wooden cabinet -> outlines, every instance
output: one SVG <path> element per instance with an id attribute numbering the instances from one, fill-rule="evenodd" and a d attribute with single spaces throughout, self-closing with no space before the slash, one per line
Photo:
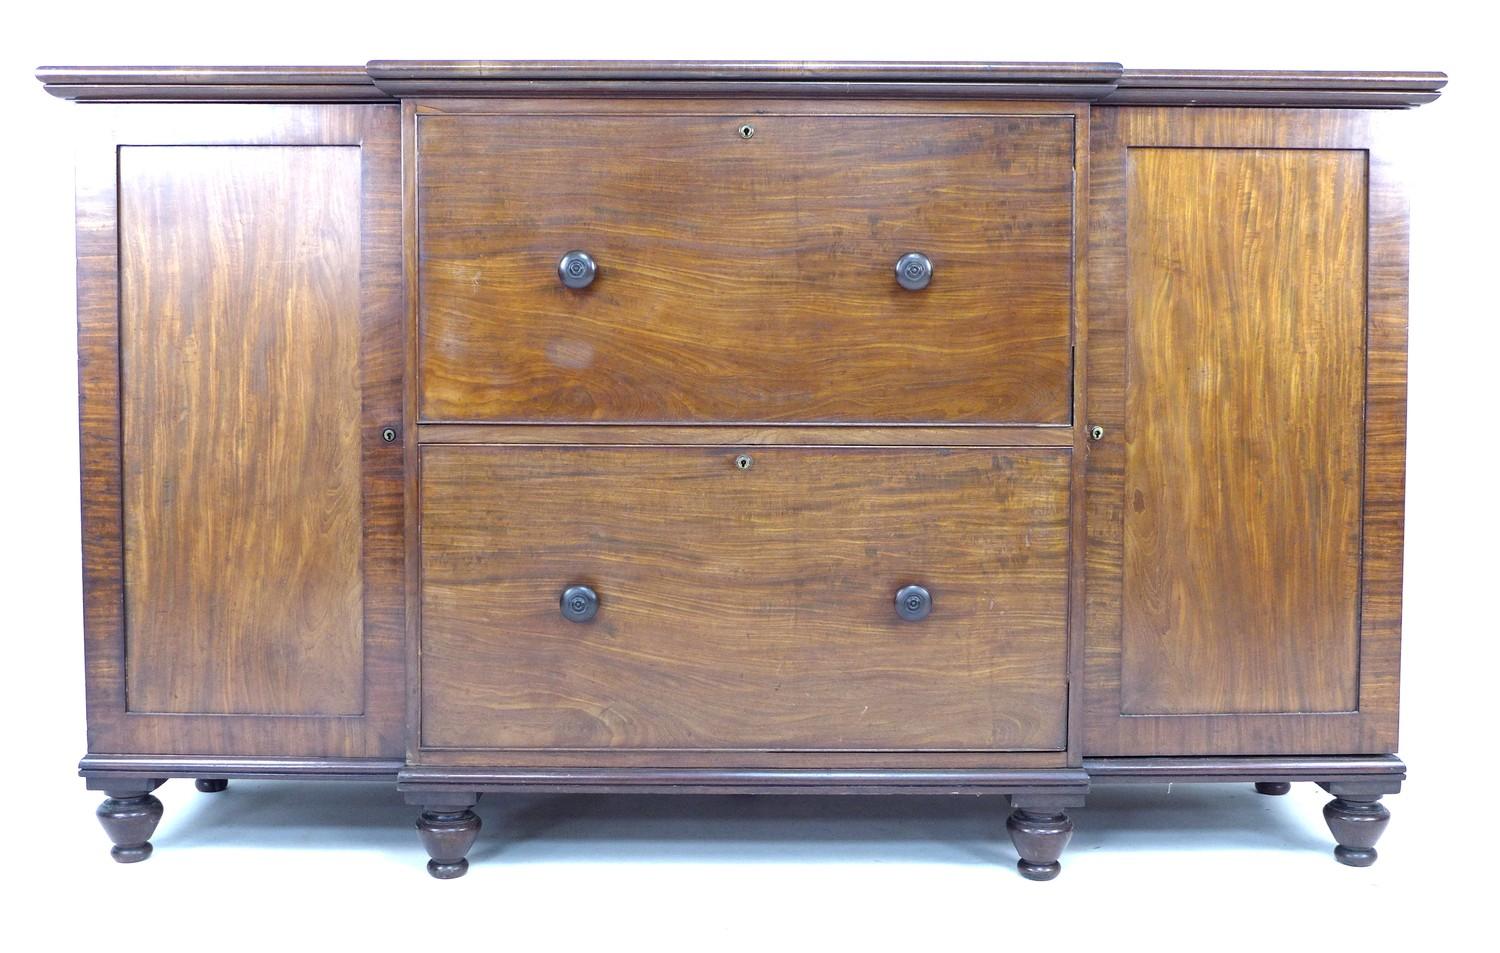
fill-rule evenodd
<path id="1" fill-rule="evenodd" d="M 1442 74 L 1169 73 L 1098 64 L 374 63 L 361 68 L 41 70 L 49 92 L 85 101 L 78 176 L 79 304 L 89 745 L 80 773 L 108 797 L 99 814 L 122 862 L 147 857 L 163 779 L 188 776 L 215 792 L 230 778 L 387 778 L 416 806 L 434 877 L 463 874 L 481 794 L 519 791 L 958 792 L 1006 795 L 1021 873 L 1050 880 L 1091 783 L 1238 780 L 1278 794 L 1293 780 L 1322 783 L 1340 860 L 1367 865 L 1405 770 L 1395 753 L 1399 666 L 1407 215 L 1393 148 L 1410 126 L 1398 108 L 1436 99 Z"/>

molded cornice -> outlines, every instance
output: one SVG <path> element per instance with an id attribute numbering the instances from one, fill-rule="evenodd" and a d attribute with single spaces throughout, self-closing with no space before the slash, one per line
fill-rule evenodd
<path id="1" fill-rule="evenodd" d="M 1448 78 L 1440 72 L 1127 70 L 1115 63 L 581 61 L 414 61 L 374 60 L 365 66 L 273 67 L 42 67 L 36 74 L 49 93 L 66 99 L 99 101 L 380 102 L 407 98 L 557 96 L 677 96 L 1046 99 L 1124 104 L 1358 107 L 1411 107 L 1437 99 Z"/>

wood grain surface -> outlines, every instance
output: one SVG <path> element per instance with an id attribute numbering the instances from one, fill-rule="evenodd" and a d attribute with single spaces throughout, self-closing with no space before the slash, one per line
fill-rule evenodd
<path id="1" fill-rule="evenodd" d="M 621 111 L 611 114 L 416 116 L 422 419 L 434 422 L 813 423 L 1067 423 L 1070 419 L 1074 120 L 1071 115 L 931 115 L 649 114 Z M 596 258 L 599 277 L 582 291 L 562 287 L 556 272 L 559 257 L 576 247 Z M 894 263 L 908 251 L 922 251 L 934 262 L 934 281 L 922 292 L 905 291 L 895 280 Z M 756 130 L 749 140 L 737 132 L 747 122 Z"/>
<path id="2" fill-rule="evenodd" d="M 359 322 L 359 149 L 351 147 L 259 146 L 128 146 L 120 149 L 121 297 L 127 604 L 127 681 L 131 711 L 278 714 L 359 714 L 362 704 Z"/>
<path id="3" fill-rule="evenodd" d="M 1025 446 L 1074 447 L 1077 438 L 1072 428 L 1011 426 L 873 427 L 838 425 L 723 425 L 503 424 L 425 424 L 416 429 L 421 443 L 561 444 L 720 445 L 931 446 L 1018 447 Z"/>
<path id="4" fill-rule="evenodd" d="M 712 749 L 899 749 L 1056 750 L 1065 743 L 1069 450 L 754 447 L 750 469 L 736 468 L 736 448 L 439 446 L 422 449 L 422 740 L 427 764 L 437 748 Z M 559 614 L 558 595 L 571 584 L 592 586 L 601 607 L 592 623 L 570 623 Z M 894 593 L 912 582 L 932 591 L 934 610 L 921 622 L 905 622 L 895 612 Z"/>
<path id="5" fill-rule="evenodd" d="M 1356 709 L 1362 460 L 1366 159 L 1363 150 L 1137 148 L 1129 160 L 1129 274 L 1122 689 L 1125 713 L 1339 712 Z"/>

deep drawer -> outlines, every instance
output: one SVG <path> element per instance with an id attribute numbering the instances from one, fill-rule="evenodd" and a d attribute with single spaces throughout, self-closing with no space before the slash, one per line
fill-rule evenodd
<path id="1" fill-rule="evenodd" d="M 690 423 L 755 422 L 1064 424 L 1070 421 L 1074 123 L 1069 115 L 701 115 L 629 113 L 602 115 L 422 115 L 417 117 L 421 414 L 431 421 Z M 933 265 L 930 285 L 914 292 L 898 284 L 895 263 L 908 252 L 922 253 Z M 564 287 L 558 263 L 569 250 L 584 250 L 598 268 L 585 288 Z"/>
<path id="2" fill-rule="evenodd" d="M 434 446 L 422 449 L 421 738 L 424 748 L 1058 750 L 1065 746 L 1069 452 L 1062 449 L 992 449 Z M 558 600 L 569 586 L 586 586 L 597 595 L 597 614 L 587 623 L 565 619 Z M 917 622 L 902 618 L 894 594 L 912 584 L 931 593 L 931 613 Z"/>

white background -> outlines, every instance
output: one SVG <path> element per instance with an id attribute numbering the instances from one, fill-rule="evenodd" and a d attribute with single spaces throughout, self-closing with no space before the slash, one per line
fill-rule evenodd
<path id="1" fill-rule="evenodd" d="M 1476 20 L 1481 4 L 1260 2 L 1126 3 L 783 2 L 447 4 L 436 2 L 79 3 L 9 7 L 0 63 L 7 123 L 0 288 L 3 369 L 0 669 L 6 777 L 0 788 L 0 848 L 6 853 L 3 936 L 28 949 L 70 936 L 98 946 L 250 948 L 272 943 L 532 949 L 945 948 L 1101 945 L 1146 949 L 1359 947 L 1448 942 L 1488 919 L 1495 856 L 1494 755 L 1484 739 L 1496 726 L 1496 511 L 1497 367 L 1495 109 L 1494 24 Z M 227 795 L 199 795 L 183 780 L 156 792 L 167 806 L 151 861 L 128 867 L 112 863 L 74 763 L 84 751 L 70 121 L 81 107 L 47 97 L 29 74 L 36 65 L 360 63 L 372 58 L 656 58 L 1105 60 L 1143 68 L 1444 69 L 1452 80 L 1442 100 L 1406 115 L 1413 151 L 1409 449 L 1402 750 L 1411 774 L 1373 869 L 1338 866 L 1318 810 L 1327 796 L 1305 784 L 1283 799 L 1258 798 L 1242 786 L 1101 788 L 1081 812 L 1060 880 L 1034 885 L 1015 875 L 1000 800 L 845 798 L 489 798 L 479 806 L 485 828 L 466 879 L 441 883 L 428 878 L 409 810 L 387 785 L 233 784 Z"/>

